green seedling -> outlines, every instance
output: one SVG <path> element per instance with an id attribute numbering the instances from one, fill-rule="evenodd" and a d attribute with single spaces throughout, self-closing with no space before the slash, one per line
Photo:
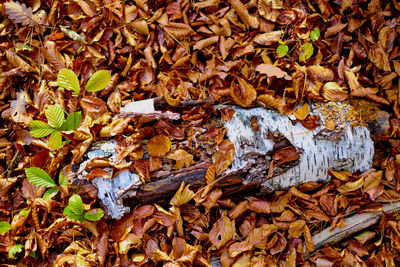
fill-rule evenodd
<path id="1" fill-rule="evenodd" d="M 104 211 L 102 209 L 98 208 L 87 211 L 84 210 L 84 205 L 82 200 L 80 196 L 76 194 L 75 194 L 70 197 L 68 202 L 68 206 L 64 208 L 63 215 L 64 215 L 71 219 L 78 220 L 82 222 L 86 220 L 92 221 L 96 221 L 100 220 L 103 216 L 104 215 Z"/>

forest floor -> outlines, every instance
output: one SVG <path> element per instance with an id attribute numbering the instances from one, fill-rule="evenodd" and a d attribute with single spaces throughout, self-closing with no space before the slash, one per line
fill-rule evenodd
<path id="1" fill-rule="evenodd" d="M 0 263 L 22 266 L 155 266 L 209 266 L 210 262 L 220 262 L 222 266 L 343 266 L 400 266 L 400 218 L 398 212 L 383 213 L 374 225 L 361 230 L 336 243 L 314 250 L 313 236 L 325 229 L 344 227 L 348 217 L 356 214 L 381 211 L 384 204 L 394 204 L 400 200 L 400 40 L 400 3 L 396 1 L 340 1 L 208 0 L 146 1 L 89 0 L 57 1 L 26 0 L 22 2 L 0 1 L 0 112 Z M 285 115 L 293 114 L 304 127 L 313 129 L 322 123 L 331 130 L 339 126 L 332 121 L 309 115 L 309 104 L 317 102 L 351 102 L 365 99 L 368 106 L 373 106 L 389 114 L 387 132 L 375 137 L 375 156 L 372 168 L 362 172 L 332 171 L 330 183 L 310 183 L 262 195 L 253 192 L 227 195 L 215 183 L 232 162 L 235 152 L 222 125 L 206 124 L 210 116 L 229 120 L 229 111 L 213 109 L 212 105 L 223 103 L 249 108 L 258 107 L 272 108 Z M 80 163 L 92 143 L 115 139 L 118 149 L 114 162 L 102 159 L 91 162 L 86 180 L 101 176 L 112 179 L 117 173 L 128 169 L 138 174 L 143 184 L 156 181 L 155 171 L 179 170 L 200 161 L 199 147 L 205 148 L 214 161 L 207 169 L 204 187 L 194 189 L 184 184 L 169 201 L 139 205 L 121 219 L 110 219 L 104 212 L 93 185 L 78 186 L 70 183 L 71 165 Z M 181 110 L 181 119 L 172 121 L 167 117 L 118 117 L 121 108 L 129 102 L 161 97 L 172 111 L 186 101 L 198 101 L 199 105 Z M 360 124 L 369 115 L 359 111 Z M 197 127 L 206 125 L 207 132 L 196 131 Z M 291 156 L 279 151 L 281 159 Z M 105 166 L 112 169 L 111 174 L 103 170 Z"/>

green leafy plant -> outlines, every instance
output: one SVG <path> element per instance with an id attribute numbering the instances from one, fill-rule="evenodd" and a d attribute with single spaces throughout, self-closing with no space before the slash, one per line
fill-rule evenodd
<path id="1" fill-rule="evenodd" d="M 32 120 L 30 123 L 31 128 L 32 126 L 31 135 L 36 138 L 41 138 L 50 135 L 48 142 L 49 148 L 57 149 L 63 145 L 61 131 L 72 131 L 79 127 L 82 120 L 82 116 L 81 112 L 74 112 L 68 115 L 67 119 L 65 121 L 64 114 L 64 110 L 60 105 L 56 104 L 47 107 L 45 111 L 45 115 L 47 119 L 48 123 L 38 120 Z"/>
<path id="2" fill-rule="evenodd" d="M 93 221 L 97 221 L 101 219 L 103 217 L 104 213 L 103 209 L 98 208 L 92 209 L 88 211 L 85 211 L 83 202 L 80 196 L 76 194 L 75 194 L 70 197 L 68 202 L 68 206 L 64 208 L 63 215 L 64 215 L 71 219 L 78 220 L 82 222 L 85 220 Z"/>
<path id="3" fill-rule="evenodd" d="M 59 189 L 59 188 L 52 178 L 42 169 L 37 167 L 31 167 L 25 169 L 25 173 L 28 180 L 34 185 L 40 187 L 46 188 L 50 188 L 44 193 L 43 198 L 47 200 L 50 199 L 58 193 Z M 59 182 L 59 186 L 65 186 L 67 185 L 67 181 L 64 176 L 60 173 L 59 179 L 58 184 Z"/>
<path id="4" fill-rule="evenodd" d="M 301 45 L 300 50 L 299 60 L 301 61 L 305 61 L 310 58 L 313 54 L 314 52 L 314 48 L 311 42 L 308 42 L 303 44 L 298 40 L 293 40 L 291 41 L 295 41 Z M 279 45 L 276 50 L 277 57 L 280 58 L 284 57 L 289 53 L 289 49 L 288 45 L 284 42 L 280 40 L 279 41 Z M 318 27 L 315 27 L 310 33 L 310 39 L 311 41 L 315 41 L 319 39 L 320 37 L 320 32 Z M 298 45 L 296 43 L 296 45 L 292 50 Z"/>
<path id="5" fill-rule="evenodd" d="M 8 257 L 12 259 L 16 259 L 16 254 L 21 253 L 23 249 L 23 245 L 21 244 L 17 244 L 15 245 L 9 249 L 8 253 Z"/>
<path id="6" fill-rule="evenodd" d="M 0 234 L 6 233 L 7 232 L 11 230 L 11 226 L 8 222 L 2 221 L 0 221 Z"/>
<path id="7" fill-rule="evenodd" d="M 69 90 L 73 90 L 73 95 L 78 96 L 80 92 L 80 84 L 77 75 L 71 70 L 64 68 L 59 71 L 58 74 L 57 80 L 59 87 Z M 106 70 L 99 70 L 92 75 L 89 79 L 86 85 L 86 92 L 94 92 L 102 90 L 110 83 L 111 79 L 111 75 L 110 71 Z"/>

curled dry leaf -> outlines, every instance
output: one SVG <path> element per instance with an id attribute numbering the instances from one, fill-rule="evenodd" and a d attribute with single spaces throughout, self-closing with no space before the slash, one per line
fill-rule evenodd
<path id="1" fill-rule="evenodd" d="M 321 94 L 325 99 L 333 101 L 342 101 L 348 98 L 347 88 L 339 86 L 340 85 L 335 82 L 329 82 L 325 83 L 321 91 Z"/>
<path id="2" fill-rule="evenodd" d="M 235 102 L 237 104 L 244 107 L 248 106 L 256 99 L 257 95 L 257 93 L 254 87 L 243 79 L 239 77 L 238 82 L 239 82 L 239 86 L 237 86 L 236 82 L 231 84 L 230 92 L 231 96 Z"/>
<path id="3" fill-rule="evenodd" d="M 189 189 L 190 184 L 185 186 L 184 182 L 182 182 L 180 187 L 171 200 L 170 204 L 173 205 L 177 206 L 181 206 L 185 204 L 191 200 L 195 195 L 193 191 Z"/>
<path id="4" fill-rule="evenodd" d="M 211 164 L 209 168 L 207 170 L 205 176 L 205 180 L 207 185 L 211 184 L 213 181 L 214 183 L 216 171 L 214 162 L 213 164 Z"/>

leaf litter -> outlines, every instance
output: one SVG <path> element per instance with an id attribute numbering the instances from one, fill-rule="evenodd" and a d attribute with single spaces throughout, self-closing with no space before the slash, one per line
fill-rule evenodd
<path id="1" fill-rule="evenodd" d="M 59 1 L 8 1 L 1 4 L 0 45 L 1 54 L 0 97 L 2 117 L 0 156 L 0 263 L 49 266 L 83 265 L 88 266 L 151 266 L 161 262 L 167 266 L 208 266 L 216 257 L 223 266 L 367 265 L 397 266 L 400 261 L 398 213 L 384 214 L 378 224 L 333 245 L 327 245 L 310 256 L 306 254 L 314 250 L 312 236 L 324 229 L 344 226 L 346 217 L 358 212 L 379 211 L 383 203 L 399 201 L 400 132 L 399 85 L 400 66 L 399 43 L 400 5 L 395 1 L 359 1 L 319 2 L 214 0 L 198 1 L 104 1 L 79 0 L 67 2 Z M 227 196 L 215 185 L 222 172 L 228 168 L 234 158 L 234 150 L 221 125 L 205 125 L 214 112 L 226 120 L 234 114 L 228 109 L 216 111 L 209 103 L 226 103 L 247 107 L 261 106 L 276 109 L 287 116 L 292 114 L 311 128 L 315 127 L 316 119 L 308 116 L 311 101 L 353 101 L 359 98 L 366 99 L 381 109 L 390 111 L 390 130 L 376 142 L 379 158 L 374 163 L 374 169 L 363 172 L 331 171 L 332 182 L 324 184 L 308 183 L 295 188 L 257 196 L 242 194 Z M 196 147 L 205 147 L 213 161 L 205 173 L 206 187 L 192 189 L 184 183 L 167 205 L 153 204 L 137 206 L 133 212 L 118 220 L 104 218 L 93 187 L 82 187 L 62 182 L 73 162 L 79 162 L 93 141 L 110 139 L 118 141 L 118 156 L 112 163 L 104 159 L 91 162 L 92 174 L 113 177 L 116 172 L 131 168 L 136 170 L 144 183 L 157 179 L 157 170 L 171 171 L 189 167 L 205 158 Z M 177 117 L 154 114 L 125 118 L 114 117 L 125 103 L 159 97 L 184 115 Z M 281 163 L 299 156 L 290 147 L 277 152 L 273 159 Z M 180 105 L 189 101 L 206 101 L 196 107 L 180 110 Z M 72 115 L 67 128 L 63 129 L 64 113 Z M 332 130 L 337 126 L 333 121 L 326 122 Z M 206 127 L 205 134 L 195 128 Z M 46 194 L 44 186 L 55 192 Z M 112 166 L 110 173 L 102 169 Z"/>

